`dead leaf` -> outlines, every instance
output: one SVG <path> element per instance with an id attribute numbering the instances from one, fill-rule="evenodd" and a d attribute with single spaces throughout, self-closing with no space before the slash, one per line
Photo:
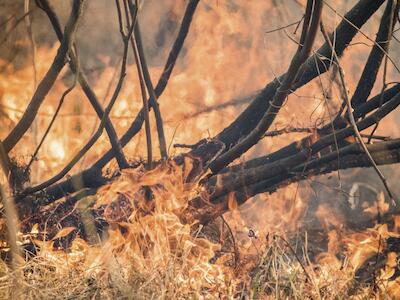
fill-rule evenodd
<path id="1" fill-rule="evenodd" d="M 238 204 L 235 197 L 233 192 L 231 192 L 230 194 L 229 192 L 228 199 L 228 207 L 230 211 L 234 211 L 238 209 Z"/>
<path id="2" fill-rule="evenodd" d="M 62 229 L 51 239 L 54 240 L 64 237 L 68 235 L 75 230 L 77 229 L 74 227 L 66 227 Z"/>

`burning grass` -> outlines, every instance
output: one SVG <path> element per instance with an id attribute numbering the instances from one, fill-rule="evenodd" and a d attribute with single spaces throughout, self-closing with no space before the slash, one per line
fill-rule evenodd
<path id="1" fill-rule="evenodd" d="M 53 216 L 58 221 L 45 224 L 31 224 L 30 233 L 20 236 L 26 250 L 14 270 L 3 261 L 1 266 L 0 283 L 0 298 L 35 299 L 91 299 L 206 298 L 291 298 L 332 299 L 349 298 L 360 299 L 374 295 L 382 299 L 396 297 L 400 290 L 400 281 L 398 277 L 399 223 L 400 218 L 396 217 L 391 226 L 378 224 L 361 232 L 345 228 L 333 228 L 329 234 L 324 229 L 308 234 L 301 225 L 295 230 L 288 228 L 285 234 L 264 233 L 245 227 L 239 211 L 235 207 L 228 217 L 203 227 L 183 223 L 179 216 L 186 206 L 187 199 L 198 192 L 193 184 L 185 185 L 185 169 L 173 163 L 165 163 L 150 172 L 141 167 L 137 169 L 124 171 L 116 180 L 100 189 L 96 195 L 84 198 L 75 203 L 68 214 Z M 98 222 L 89 211 L 102 210 L 102 222 L 108 223 L 99 232 L 95 227 Z M 328 236 L 328 241 L 319 251 L 315 251 L 317 234 Z M 67 225 L 76 213 L 83 217 L 76 227 Z M 151 188 L 151 200 L 143 190 L 143 186 Z M 3 255 L 7 255 L 7 244 L 3 248 Z M 304 220 L 300 217 L 297 221 L 300 225 Z"/>
<path id="2" fill-rule="evenodd" d="M 204 238 L 195 237 L 192 233 L 189 225 L 181 223 L 175 210 L 182 209 L 185 192 L 182 183 L 182 174 L 174 174 L 174 168 L 164 167 L 145 174 L 140 171 L 126 171 L 113 183 L 99 191 L 94 207 L 104 207 L 105 218 L 109 225 L 106 238 L 95 234 L 91 237 L 92 245 L 79 237 L 75 237 L 67 250 L 55 247 L 57 241 L 75 233 L 75 228 L 67 227 L 58 232 L 50 241 L 38 240 L 40 233 L 35 225 L 31 231 L 31 238 L 37 254 L 31 256 L 27 252 L 27 261 L 12 273 L 5 264 L 3 268 L 1 290 L 6 299 L 15 291 L 17 297 L 42 298 L 90 298 L 94 297 L 109 298 L 150 298 L 154 297 L 181 298 L 190 298 L 202 295 L 232 295 L 234 285 L 227 284 L 234 278 L 219 265 L 208 263 L 220 246 Z M 143 184 L 150 186 L 159 185 L 161 181 L 164 185 L 152 189 L 153 197 L 150 205 L 140 190 Z M 126 205 L 132 208 L 130 213 L 119 205 L 115 205 L 114 201 L 120 199 L 120 195 L 125 195 Z M 86 223 L 86 233 L 90 231 L 90 223 Z M 13 284 L 14 277 L 18 275 L 18 280 Z M 75 208 L 83 205 L 79 201 Z"/>
<path id="3" fill-rule="evenodd" d="M 0 298 L 33 299 L 117 299 L 188 298 L 335 299 L 398 298 L 400 293 L 400 217 L 389 211 L 389 201 L 381 194 L 370 199 L 345 195 L 344 209 L 336 198 L 326 194 L 317 202 L 311 202 L 311 192 L 303 194 L 294 184 L 272 195 L 256 196 L 258 205 L 239 208 L 235 199 L 229 201 L 229 212 L 206 226 L 185 223 L 181 217 L 190 200 L 203 193 L 195 182 L 186 183 L 186 179 L 195 164 L 186 156 L 183 166 L 171 161 L 161 162 L 154 170 L 148 171 L 143 166 L 123 171 L 118 177 L 92 195 L 81 198 L 69 196 L 21 218 L 20 247 L 25 251 L 14 266 L 10 264 L 10 254 L 4 218 L 0 219 L 1 264 L 0 269 Z M 279 33 L 265 33 L 265 28 L 278 28 L 277 19 L 301 19 L 300 14 L 291 15 L 285 10 L 274 10 L 271 4 L 254 1 L 218 4 L 218 1 L 201 1 L 202 8 L 198 11 L 189 36 L 185 55 L 177 66 L 160 101 L 168 143 L 192 143 L 223 130 L 239 112 L 238 108 L 220 101 L 252 93 L 285 69 L 296 44 L 277 37 Z M 67 97 L 59 116 L 32 166 L 30 184 L 41 182 L 62 167 L 91 135 L 95 129 L 97 119 L 81 90 L 77 86 Z M 330 121 L 330 112 L 340 107 L 341 89 L 334 85 L 329 73 L 291 95 L 274 125 L 278 128 L 307 127 L 312 133 L 316 126 Z M 16 67 L 8 61 L 0 61 L 0 111 L 1 139 L 18 122 L 34 90 L 31 66 Z M 19 143 L 19 149 L 14 151 L 22 166 L 31 159 L 32 150 L 47 127 L 62 93 L 71 85 L 73 75 L 65 68 L 41 107 L 35 124 Z M 135 74 L 128 72 L 127 80 L 110 115 L 119 137 L 128 127 L 130 122 L 141 108 L 139 84 Z M 109 98 L 118 73 L 112 65 L 113 60 L 104 53 L 90 59 L 102 62 L 99 73 L 94 72 L 93 88 L 103 104 Z M 353 90 L 368 51 L 359 51 L 361 55 L 344 55 L 341 61 L 348 71 L 349 88 Z M 42 78 L 56 53 L 57 46 L 40 45 L 36 52 L 37 78 Z M 249 155 L 271 153 L 289 143 L 286 136 L 262 139 Z M 72 170 L 71 174 L 90 165 L 110 147 L 104 134 L 86 157 Z M 143 133 L 139 133 L 123 150 L 131 160 L 147 156 Z M 398 131 L 391 116 L 382 121 L 377 133 L 396 136 Z M 372 42 L 359 34 L 350 47 L 361 47 Z M 339 17 L 325 11 L 327 24 L 335 27 Z M 185 3 L 173 0 L 173 14 L 180 15 Z M 162 69 L 151 65 L 151 78 L 158 78 Z M 305 136 L 300 132 L 289 135 L 293 141 Z M 331 99 L 324 99 L 326 87 L 331 90 Z M 169 154 L 172 158 L 179 150 L 169 147 Z M 133 70 L 136 66 L 129 64 L 128 69 Z M 154 142 L 154 154 L 158 145 Z"/>

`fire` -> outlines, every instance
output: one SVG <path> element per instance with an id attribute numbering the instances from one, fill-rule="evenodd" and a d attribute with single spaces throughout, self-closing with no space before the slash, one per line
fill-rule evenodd
<path id="1" fill-rule="evenodd" d="M 50 151 L 49 155 L 54 158 L 57 159 L 61 160 L 65 158 L 65 151 L 62 142 L 58 140 L 52 140 L 49 145 Z"/>
<path id="2" fill-rule="evenodd" d="M 393 280 L 398 264 L 398 246 L 387 242 L 400 239 L 400 216 L 381 221 L 378 217 L 389 211 L 388 199 L 381 192 L 372 204 L 357 196 L 331 192 L 342 187 L 342 178 L 349 179 L 350 175 L 336 173 L 332 190 L 324 187 L 330 179 L 325 176 L 317 188 L 310 182 L 294 184 L 271 195 L 258 195 L 240 208 L 233 196 L 229 201 L 229 210 L 224 219 L 204 227 L 183 222 L 181 215 L 192 198 L 200 193 L 197 182 L 186 184 L 187 171 L 182 165 L 167 160 L 150 171 L 142 167 L 122 171 L 119 177 L 98 190 L 96 194 L 77 201 L 64 217 L 68 221 L 77 215 L 83 220 L 84 229 L 61 221 L 54 226 L 57 230 L 49 240 L 50 228 L 32 223 L 28 233 L 21 233 L 24 239 L 33 245 L 34 253 L 13 273 L 2 263 L 0 274 L 0 295 L 7 297 L 11 292 L 13 278 L 22 274 L 21 289 L 26 292 L 33 288 L 32 297 L 80 297 L 96 295 L 100 297 L 136 297 L 185 298 L 215 296 L 238 297 L 245 295 L 272 297 L 287 297 L 290 288 L 292 297 L 336 298 L 353 286 L 353 277 L 364 276 L 363 269 L 372 264 L 376 289 L 383 295 L 398 296 L 400 292 L 400 276 Z M 275 8 L 273 2 L 249 1 L 234 3 L 207 0 L 201 2 L 188 38 L 184 56 L 180 59 L 164 93 L 159 100 L 164 123 L 169 156 L 178 155 L 181 149 L 171 147 L 175 143 L 193 143 L 216 134 L 225 128 L 244 106 L 229 106 L 219 111 L 212 107 L 226 101 L 253 93 L 286 69 L 296 45 L 285 36 L 294 36 L 292 31 L 265 33 L 267 28 L 280 28 L 282 15 L 294 20 L 302 16 Z M 59 116 L 35 159 L 31 183 L 37 184 L 56 174 L 95 132 L 99 120 L 78 84 L 64 101 Z M 341 91 L 324 75 L 320 79 L 290 95 L 273 126 L 277 128 L 293 125 L 312 127 L 330 119 L 340 103 Z M 0 119 L 0 139 L 4 139 L 22 115 L 33 93 L 32 66 L 26 65 L 19 68 L 2 59 L 0 68 L 0 114 L 7 116 Z M 63 93 L 75 80 L 70 71 L 65 67 L 41 107 L 33 129 L 26 134 L 12 153 L 26 165 L 50 121 Z M 120 137 L 141 108 L 141 93 L 135 65 L 130 61 L 126 80 L 110 116 Z M 96 58 L 100 67 L 88 75 L 90 83 L 105 108 L 118 78 L 118 59 L 103 54 Z M 362 64 L 368 51 L 360 47 L 360 57 L 344 56 L 342 62 L 346 69 L 350 89 L 354 90 Z M 56 42 L 52 48 L 41 44 L 36 53 L 37 78 L 43 78 L 59 47 Z M 70 175 L 91 165 L 111 146 L 104 132 L 96 145 L 72 171 Z M 245 156 L 249 157 L 272 152 L 288 144 L 287 136 L 264 139 Z M 131 162 L 146 157 L 145 137 L 142 131 L 123 150 Z M 389 124 L 395 120 L 393 116 L 382 121 L 377 134 L 396 136 L 400 131 Z M 182 14 L 186 1 L 172 1 L 169 5 L 172 21 Z M 150 64 L 150 74 L 154 84 L 163 70 L 158 63 Z M 352 228 L 350 221 L 358 213 L 368 221 L 359 228 Z M 46 211 L 49 225 L 62 202 L 57 202 Z M 334 27 L 338 21 L 337 16 L 327 11 L 327 26 Z M 329 104 L 323 97 L 321 88 L 333 90 Z M 361 35 L 354 42 L 354 48 L 371 41 Z M 353 292 L 354 297 L 368 295 L 368 290 L 358 289 Z M 116 165 L 112 161 L 104 175 L 113 174 Z M 101 217 L 87 214 L 88 208 L 101 211 Z M 97 224 L 103 222 L 108 224 L 101 233 L 96 231 Z M 156 125 L 151 112 L 152 135 L 157 136 Z M 154 138 L 153 153 L 159 159 L 158 144 Z M 305 133 L 289 134 L 293 140 L 303 137 Z M 5 224 L 0 223 L 0 233 L 3 240 Z M 206 108 L 210 108 L 209 112 L 191 116 Z M 364 206 L 356 207 L 355 198 Z M 82 237 L 82 231 L 89 232 L 88 236 Z M 144 187 L 151 187 L 149 196 Z M 385 266 L 377 269 L 378 262 Z"/>

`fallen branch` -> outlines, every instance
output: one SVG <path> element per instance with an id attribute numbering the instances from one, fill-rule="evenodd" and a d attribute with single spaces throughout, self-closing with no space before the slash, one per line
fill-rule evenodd
<path id="1" fill-rule="evenodd" d="M 333 144 L 335 140 L 340 141 L 354 134 L 354 127 L 347 127 L 328 135 L 317 138 L 313 144 L 307 145 L 299 152 L 291 156 L 288 155 L 283 158 L 264 165 L 259 165 L 253 168 L 241 170 L 236 173 L 219 174 L 211 177 L 207 184 L 209 188 L 213 190 L 212 194 L 212 198 L 217 198 L 230 192 L 277 175 L 289 172 L 293 167 L 306 161 L 316 155 L 323 149 Z M 363 130 L 373 125 L 391 112 L 400 105 L 400 92 L 382 107 L 364 119 L 357 123 L 358 130 Z M 220 184 L 216 185 L 217 181 Z"/>
<path id="2" fill-rule="evenodd" d="M 371 167 L 371 163 L 364 150 L 357 144 L 352 144 L 339 150 L 339 159 L 336 150 L 324 156 L 301 164 L 287 172 L 264 176 L 265 179 L 252 184 L 245 185 L 229 194 L 216 198 L 195 198 L 190 201 L 187 209 L 182 213 L 181 217 L 183 221 L 190 223 L 197 221 L 202 224 L 206 224 L 229 210 L 228 199 L 233 197 L 239 206 L 243 204 L 254 195 L 262 193 L 271 193 L 292 183 L 301 181 L 314 176 L 326 174 L 340 169 L 344 169 L 360 167 Z M 400 139 L 369 145 L 367 147 L 377 165 L 382 165 L 391 164 L 400 162 Z"/>

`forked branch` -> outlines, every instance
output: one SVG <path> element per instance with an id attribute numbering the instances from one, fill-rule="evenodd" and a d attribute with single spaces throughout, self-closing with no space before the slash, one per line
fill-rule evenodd
<path id="1" fill-rule="evenodd" d="M 30 187 L 23 191 L 22 195 L 30 194 L 44 189 L 55 183 L 64 177 L 86 153 L 95 143 L 99 138 L 103 132 L 105 125 L 105 121 L 116 101 L 118 97 L 122 87 L 126 74 L 126 67 L 128 52 L 129 43 L 129 39 L 132 34 L 133 30 L 133 26 L 131 26 L 127 35 L 123 36 L 124 50 L 123 54 L 123 58 L 121 64 L 120 76 L 113 94 L 107 107 L 102 118 L 98 128 L 94 134 L 90 139 L 84 146 L 63 169 L 57 174 L 48 180 L 36 186 Z"/>
<path id="2" fill-rule="evenodd" d="M 265 113 L 269 108 L 269 100 L 273 98 L 277 89 L 285 78 L 284 74 L 267 84 L 247 108 L 226 128 L 215 137 L 226 145 L 226 149 L 229 149 L 250 133 L 257 125 Z M 380 7 L 384 2 L 384 0 L 360 0 L 354 6 L 345 16 L 334 31 L 336 41 L 334 45 L 336 53 L 340 57 L 343 53 L 359 30 L 371 17 Z M 292 92 L 329 70 L 332 63 L 330 56 L 330 47 L 325 43 L 302 66 L 300 72 L 301 76 L 299 77 L 291 88 Z"/>
<path id="3" fill-rule="evenodd" d="M 79 66 L 79 58 L 76 53 L 71 48 L 68 54 L 70 59 L 69 64 L 71 70 L 77 77 L 77 79 L 82 89 L 92 106 L 100 120 L 104 117 L 104 110 L 97 97 L 93 90 L 89 84 L 83 71 Z M 110 141 L 112 147 L 112 151 L 115 157 L 120 168 L 125 168 L 129 165 L 123 153 L 122 148 L 120 144 L 114 127 L 109 117 L 110 116 L 106 116 L 105 124 L 105 128 Z M 37 5 L 46 13 L 55 32 L 59 40 L 62 41 L 64 36 L 61 27 L 59 20 L 57 16 L 49 4 L 48 0 L 36 0 Z"/>

